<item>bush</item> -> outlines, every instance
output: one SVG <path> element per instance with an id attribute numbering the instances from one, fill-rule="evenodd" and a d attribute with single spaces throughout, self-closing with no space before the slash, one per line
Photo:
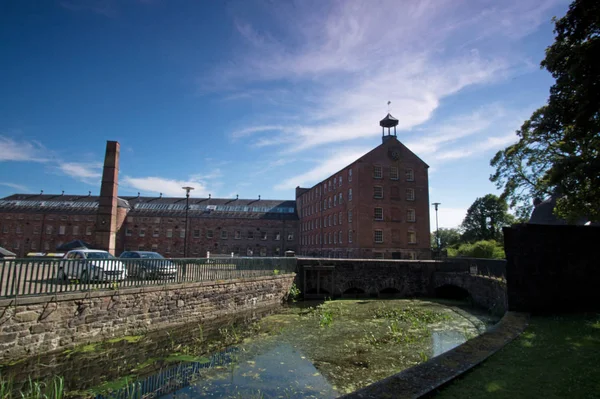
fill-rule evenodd
<path id="1" fill-rule="evenodd" d="M 453 257 L 459 256 L 468 257 L 481 258 L 500 259 L 504 259 L 505 257 L 504 249 L 500 244 L 493 240 L 482 240 L 471 244 L 469 243 L 462 244 L 456 249 L 448 248 L 448 256 Z"/>

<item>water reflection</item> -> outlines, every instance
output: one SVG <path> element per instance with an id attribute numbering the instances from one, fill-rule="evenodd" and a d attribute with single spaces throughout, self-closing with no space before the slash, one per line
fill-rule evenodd
<path id="1" fill-rule="evenodd" d="M 434 357 L 446 352 L 460 345 L 466 341 L 468 337 L 466 337 L 464 332 L 453 330 L 445 330 L 443 331 L 436 331 L 432 332 L 431 337 L 431 357 Z"/>

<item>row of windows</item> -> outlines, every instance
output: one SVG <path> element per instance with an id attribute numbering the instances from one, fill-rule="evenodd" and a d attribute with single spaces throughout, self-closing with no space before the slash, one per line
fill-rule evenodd
<path id="1" fill-rule="evenodd" d="M 304 203 L 312 201 L 318 198 L 322 197 L 323 194 L 342 187 L 344 180 L 342 174 L 336 176 L 321 184 L 317 185 L 311 190 L 301 197 Z M 348 171 L 348 181 L 352 183 L 352 170 L 351 167 Z"/>
<path id="2" fill-rule="evenodd" d="M 301 244 L 305 246 L 327 244 L 343 244 L 342 231 L 310 235 L 303 236 L 301 239 Z M 383 230 L 374 230 L 373 239 L 375 243 L 384 243 L 384 235 Z M 410 230 L 407 234 L 407 240 L 409 244 L 416 244 L 417 242 L 416 232 Z M 348 243 L 352 243 L 352 230 L 348 230 Z"/>
<path id="3" fill-rule="evenodd" d="M 382 207 L 375 207 L 374 210 L 374 220 L 379 221 L 383 221 L 384 219 L 384 212 Z M 415 222 L 416 220 L 416 214 L 414 209 L 408 209 L 406 212 L 406 221 L 409 222 Z M 398 216 L 392 215 L 392 216 L 395 220 Z"/>
<path id="4" fill-rule="evenodd" d="M 373 178 L 378 179 L 383 179 L 383 167 L 380 165 L 374 165 L 373 172 Z M 390 180 L 399 180 L 399 170 L 397 166 L 390 166 Z M 405 181 L 414 181 L 414 170 L 411 168 L 405 168 Z"/>
<path id="5" fill-rule="evenodd" d="M 202 257 L 206 257 L 210 254 L 233 254 L 239 256 L 267 256 L 268 252 L 268 248 L 264 246 L 258 248 L 254 247 L 241 248 L 236 246 L 229 248 L 227 245 L 207 250 L 198 246 L 193 246 L 187 249 L 189 254 L 197 255 Z M 125 251 L 133 251 L 131 250 L 161 252 L 165 254 L 184 254 L 183 246 L 175 247 L 168 245 L 161 246 L 156 244 L 147 245 L 143 243 L 135 247 L 126 247 Z M 272 247 L 270 253 L 278 257 L 281 253 L 281 247 Z"/>
<path id="6" fill-rule="evenodd" d="M 323 210 L 330 209 L 338 205 L 342 205 L 343 201 L 343 193 L 338 194 L 333 196 L 325 199 L 317 204 L 313 204 L 303 208 L 301 216 L 304 217 L 309 216 L 313 214 Z M 351 187 L 348 191 L 348 200 L 352 202 L 352 190 Z"/>
<path id="7" fill-rule="evenodd" d="M 266 240 L 268 239 L 268 232 L 259 232 L 255 234 L 255 231 L 249 230 L 243 235 L 241 230 L 236 230 L 233 235 L 234 239 L 240 239 L 245 238 L 251 240 L 257 238 L 257 239 Z M 206 238 L 212 239 L 216 238 L 215 231 L 211 229 L 206 229 Z M 219 237 L 222 239 L 229 239 L 229 232 L 226 230 L 221 230 Z M 193 238 L 201 238 L 201 229 L 193 229 Z M 166 238 L 173 238 L 173 229 L 166 229 Z M 281 235 L 278 231 L 273 234 L 273 240 L 277 241 L 281 240 Z M 138 232 L 139 237 L 146 237 L 146 230 L 142 227 Z M 151 232 L 153 237 L 160 237 L 160 229 L 155 229 Z M 287 235 L 287 241 L 294 241 L 294 233 L 290 231 Z M 185 229 L 179 229 L 179 238 L 184 238 L 186 233 Z M 132 236 L 132 231 L 126 227 L 125 236 Z"/>
<path id="8" fill-rule="evenodd" d="M 70 220 L 76 221 L 80 221 L 86 220 L 91 222 L 95 221 L 95 216 L 85 216 L 73 215 Z M 44 219 L 49 221 L 56 220 L 61 220 L 65 221 L 70 219 L 68 215 L 54 216 L 56 215 L 47 215 Z M 41 220 L 43 215 L 37 214 L 33 217 L 26 218 L 29 220 Z M 26 219 L 24 214 L 18 214 L 15 219 L 22 220 Z M 6 214 L 3 219 L 10 220 L 14 217 L 10 214 Z"/>
<path id="9" fill-rule="evenodd" d="M 329 227 L 339 225 L 341 225 L 343 221 L 342 212 L 331 214 L 322 218 L 318 218 L 307 221 L 301 223 L 301 231 L 309 231 L 323 227 Z M 384 220 L 384 213 L 382 207 L 374 207 L 374 219 L 379 221 Z M 416 222 L 416 213 L 414 209 L 407 209 L 406 214 L 406 222 Z M 347 215 L 348 224 L 353 222 L 353 210 L 348 210 Z"/>
<path id="10" fill-rule="evenodd" d="M 73 226 L 69 229 L 64 225 L 60 225 L 56 231 L 59 235 L 66 235 L 70 229 L 72 235 L 77 235 L 81 234 L 82 230 L 79 226 Z M 55 227 L 51 225 L 47 225 L 44 230 L 45 230 L 46 235 L 52 235 L 55 231 Z M 93 231 L 93 226 L 86 226 L 85 231 L 85 235 L 92 235 Z M 2 233 L 6 234 L 10 233 L 10 229 L 8 225 L 2 225 Z M 40 234 L 41 226 L 35 225 L 33 227 L 33 234 Z M 15 234 L 23 234 L 23 230 L 22 226 L 15 226 Z"/>
<path id="11" fill-rule="evenodd" d="M 383 199 L 384 197 L 384 187 L 382 186 L 374 186 L 373 195 L 374 199 Z M 415 190 L 412 188 L 407 188 L 405 192 L 406 194 L 406 200 L 409 201 L 414 201 L 415 199 Z M 391 187 L 392 193 L 392 197 L 398 197 L 399 191 L 400 190 L 396 187 Z"/>

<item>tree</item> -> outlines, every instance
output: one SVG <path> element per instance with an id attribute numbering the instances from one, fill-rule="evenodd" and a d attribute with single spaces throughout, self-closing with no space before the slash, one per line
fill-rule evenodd
<path id="1" fill-rule="evenodd" d="M 484 240 L 473 243 L 466 243 L 462 244 L 456 249 L 450 249 L 448 255 L 452 257 L 458 256 L 480 258 L 503 259 L 505 258 L 505 253 L 502 245 L 493 240 Z"/>
<path id="2" fill-rule="evenodd" d="M 600 42 L 600 2 L 596 0 L 575 0 L 564 17 L 555 21 L 555 41 L 547 50 L 541 66 L 550 72 L 555 79 L 547 104 L 535 111 L 517 132 L 520 141 L 496 153 L 490 164 L 497 169 L 489 178 L 503 191 L 502 198 L 509 200 L 511 207 L 517 207 L 519 217 L 529 213 L 531 201 L 534 197 L 555 194 L 559 195 L 555 212 L 561 217 L 571 220 L 586 217 L 593 221 L 600 221 L 600 130 Z"/>
<path id="3" fill-rule="evenodd" d="M 510 225 L 514 220 L 513 216 L 508 213 L 508 207 L 505 201 L 497 196 L 492 194 L 487 194 L 486 196 L 476 199 L 469 208 L 461 226 L 464 232 L 462 238 L 463 242 L 473 242 L 483 240 L 493 240 L 502 241 L 502 227 Z"/>
<path id="4" fill-rule="evenodd" d="M 439 237 L 440 251 L 448 248 L 457 246 L 461 240 L 461 233 L 459 229 L 455 228 L 439 228 Z M 437 249 L 437 236 L 438 238 L 437 231 L 431 235 L 431 245 L 433 249 Z"/>

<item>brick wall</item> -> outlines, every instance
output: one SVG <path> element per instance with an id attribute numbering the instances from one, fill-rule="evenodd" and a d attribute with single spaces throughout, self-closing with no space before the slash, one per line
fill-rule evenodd
<path id="1" fill-rule="evenodd" d="M 210 321 L 223 316 L 247 310 L 280 304 L 286 295 L 294 279 L 294 274 L 252 279 L 179 285 L 138 289 L 125 289 L 109 292 L 96 292 L 69 294 L 52 297 L 25 298 L 16 300 L 0 300 L 0 357 L 6 360 L 57 350 L 62 350 L 79 344 L 98 341 L 117 336 L 133 335 L 142 331 L 153 330 L 191 323 Z"/>

